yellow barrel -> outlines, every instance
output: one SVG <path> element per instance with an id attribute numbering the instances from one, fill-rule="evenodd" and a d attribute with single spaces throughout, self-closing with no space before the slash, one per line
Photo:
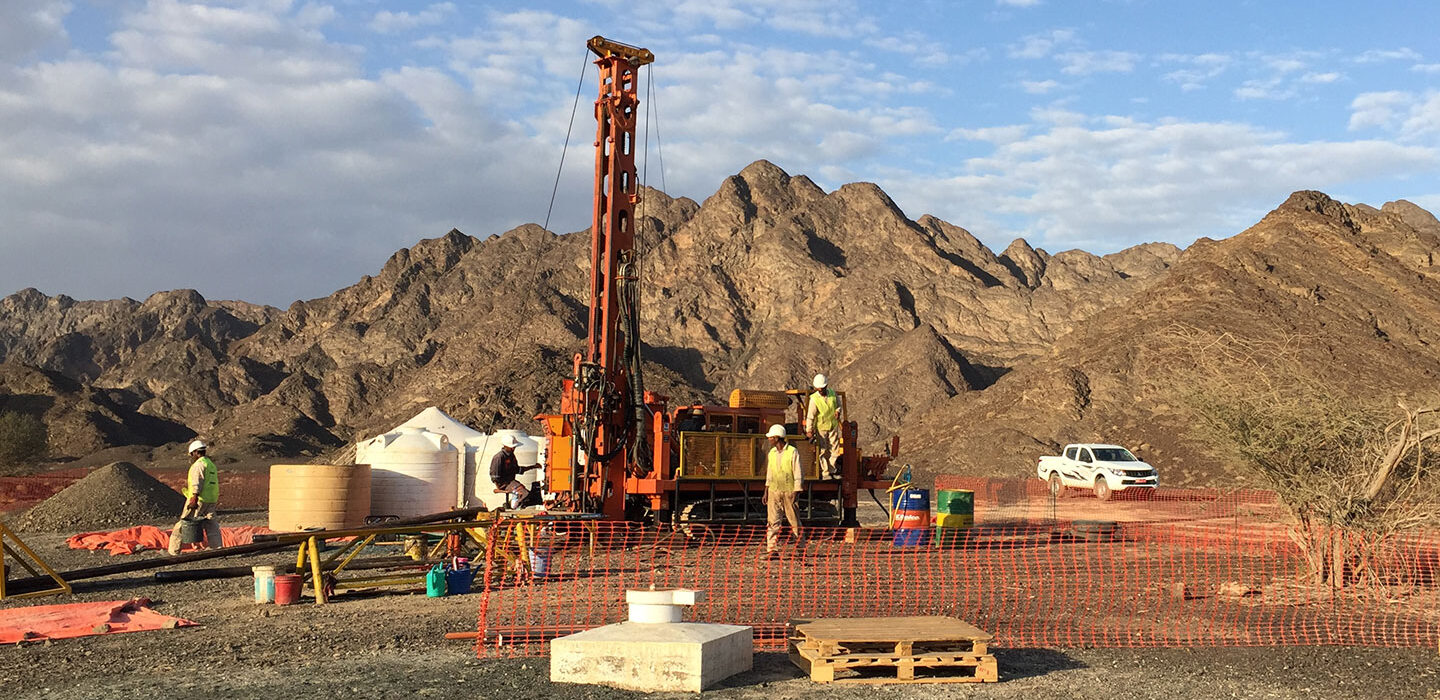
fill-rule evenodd
<path id="1" fill-rule="evenodd" d="M 371 497 L 371 469 L 369 465 L 339 465 L 308 464 L 304 465 L 272 465 L 269 484 L 269 528 L 276 531 L 291 532 L 313 528 L 340 529 L 362 527 L 370 511 Z"/>

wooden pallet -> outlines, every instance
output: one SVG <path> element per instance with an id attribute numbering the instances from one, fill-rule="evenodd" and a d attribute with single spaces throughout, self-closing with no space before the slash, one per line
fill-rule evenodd
<path id="1" fill-rule="evenodd" d="M 896 683 L 997 682 L 998 666 L 987 648 L 992 636 L 958 619 L 945 617 L 847 618 L 791 621 L 790 656 L 793 662 L 808 673 L 813 681 L 859 684 Z"/>

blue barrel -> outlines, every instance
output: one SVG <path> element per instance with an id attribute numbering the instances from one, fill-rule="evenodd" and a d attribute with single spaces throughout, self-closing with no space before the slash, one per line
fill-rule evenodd
<path id="1" fill-rule="evenodd" d="M 928 544 L 930 536 L 930 502 L 928 490 L 906 487 L 891 492 L 893 514 L 892 519 L 894 530 L 893 541 L 896 546 L 920 546 Z"/>

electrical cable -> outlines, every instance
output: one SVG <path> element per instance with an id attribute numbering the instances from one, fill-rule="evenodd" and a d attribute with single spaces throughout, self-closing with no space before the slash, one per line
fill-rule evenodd
<path id="1" fill-rule="evenodd" d="M 585 77 L 589 51 L 588 46 L 582 58 L 580 76 L 577 82 L 577 88 L 568 125 L 559 163 L 543 228 L 549 230 L 549 224 L 558 190 L 569 142 L 573 128 L 575 116 L 578 111 L 578 104 L 582 90 Z"/>

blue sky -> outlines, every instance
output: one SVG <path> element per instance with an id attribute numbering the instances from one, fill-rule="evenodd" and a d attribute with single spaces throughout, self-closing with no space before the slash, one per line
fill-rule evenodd
<path id="1" fill-rule="evenodd" d="M 651 138 L 648 183 L 670 193 L 703 200 L 728 176 L 761 157 L 830 189 L 852 181 L 875 181 L 913 218 L 929 213 L 969 229 L 997 251 L 1019 236 L 1053 252 L 1077 247 L 1104 254 L 1141 242 L 1229 236 L 1252 224 L 1296 189 L 1318 189 L 1346 202 L 1382 203 L 1403 198 L 1440 212 L 1440 3 L 1212 2 L 1009 0 L 882 2 L 751 0 L 613 1 L 528 3 L 250 0 L 5 0 L 0 12 L 0 295 L 30 286 L 79 298 L 145 297 L 158 290 L 191 287 L 210 297 L 278 304 L 325 295 L 379 269 L 391 252 L 455 227 L 480 237 L 544 219 L 582 66 L 588 69 L 551 228 L 569 232 L 587 226 L 594 80 L 583 42 L 595 33 L 654 50 Z"/>

